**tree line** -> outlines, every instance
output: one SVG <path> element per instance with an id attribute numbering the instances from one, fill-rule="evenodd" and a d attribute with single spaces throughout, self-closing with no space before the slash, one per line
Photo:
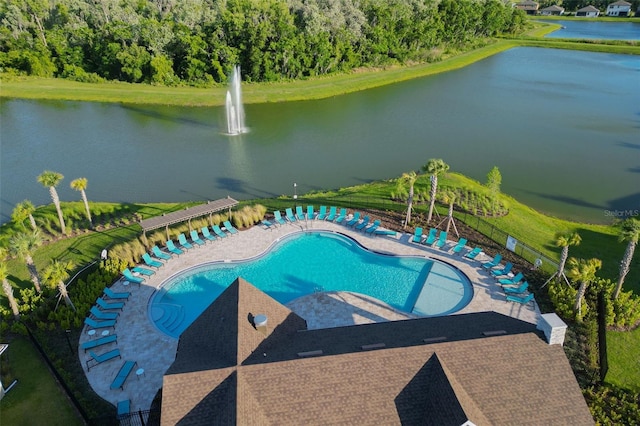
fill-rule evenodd
<path id="1" fill-rule="evenodd" d="M 438 60 L 443 53 L 469 48 L 493 36 L 516 33 L 524 27 L 526 18 L 523 12 L 500 0 L 99 0 L 4 0 L 0 5 L 0 71 L 18 74 L 62 78 L 91 82 L 110 80 L 163 85 L 209 85 L 226 82 L 234 65 L 241 65 L 244 80 L 259 82 L 295 79 L 347 71 L 362 67 L 376 67 Z"/>

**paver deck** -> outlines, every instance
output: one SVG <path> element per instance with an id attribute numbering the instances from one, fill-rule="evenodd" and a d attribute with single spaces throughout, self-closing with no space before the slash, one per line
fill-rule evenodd
<path id="1" fill-rule="evenodd" d="M 489 259 L 481 254 L 474 261 L 446 252 L 456 244 L 450 240 L 441 250 L 410 243 L 411 235 L 399 233 L 395 236 L 374 236 L 355 231 L 343 225 L 327 222 L 309 220 L 267 229 L 257 226 L 203 246 L 194 248 L 179 257 L 174 257 L 139 286 L 129 285 L 122 278 L 111 287 L 115 291 L 131 291 L 131 296 L 123 308 L 112 333 L 118 334 L 117 348 L 121 351 L 122 359 L 135 360 L 139 369 L 143 369 L 144 374 L 130 376 L 122 389 L 113 390 L 109 387 L 122 364 L 117 362 L 100 364 L 85 372 L 89 382 L 96 393 L 116 406 L 119 401 L 131 399 L 131 411 L 148 410 L 154 397 L 162 385 L 163 375 L 175 358 L 178 340 L 160 332 L 150 320 L 148 314 L 148 305 L 152 296 L 169 278 L 195 265 L 216 260 L 243 260 L 262 254 L 279 239 L 292 233 L 310 230 L 326 230 L 339 232 L 351 237 L 366 247 L 377 252 L 401 255 L 420 255 L 441 260 L 458 268 L 470 279 L 474 288 L 473 300 L 458 313 L 494 311 L 537 324 L 540 313 L 536 304 L 521 305 L 507 302 L 505 296 L 490 273 L 480 267 L 480 263 Z M 312 293 L 290 302 L 288 307 L 307 320 L 309 328 L 322 328 L 412 318 L 412 314 L 401 312 L 377 300 L 361 294 L 346 292 Z M 80 344 L 91 339 L 88 333 L 90 327 L 86 326 L 80 338 Z M 80 348 L 78 354 L 83 366 L 88 356 Z"/>

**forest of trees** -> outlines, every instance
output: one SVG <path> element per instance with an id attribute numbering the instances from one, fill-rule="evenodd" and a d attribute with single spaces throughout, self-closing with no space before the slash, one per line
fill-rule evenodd
<path id="1" fill-rule="evenodd" d="M 0 72 L 62 78 L 91 82 L 116 80 L 164 85 L 208 85 L 225 82 L 233 66 L 239 64 L 246 81 L 272 81 L 302 78 L 367 67 L 435 61 L 445 52 L 469 48 L 493 36 L 519 32 L 525 23 L 524 13 L 501 0 L 3 0 L 0 4 Z"/>

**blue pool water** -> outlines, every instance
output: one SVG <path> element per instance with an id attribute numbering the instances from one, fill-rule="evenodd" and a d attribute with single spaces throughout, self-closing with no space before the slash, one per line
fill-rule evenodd
<path id="1" fill-rule="evenodd" d="M 241 277 L 283 304 L 317 291 L 349 291 L 371 296 L 405 312 L 415 312 L 421 315 L 445 315 L 456 311 L 467 305 L 472 296 L 472 286 L 464 275 L 449 265 L 420 257 L 382 255 L 366 250 L 353 240 L 340 234 L 328 232 L 306 232 L 287 237 L 278 242 L 264 256 L 243 262 L 217 262 L 198 266 L 171 279 L 154 296 L 149 306 L 149 315 L 159 329 L 172 337 L 178 337 L 237 277 Z"/>

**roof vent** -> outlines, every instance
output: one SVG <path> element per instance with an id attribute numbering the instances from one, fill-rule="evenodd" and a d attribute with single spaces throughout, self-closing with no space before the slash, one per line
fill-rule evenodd
<path id="1" fill-rule="evenodd" d="M 376 343 L 374 344 L 365 345 L 361 346 L 362 351 L 363 350 L 369 350 L 385 348 L 387 344 L 383 343 Z"/>
<path id="2" fill-rule="evenodd" d="M 263 314 L 259 314 L 254 317 L 254 323 L 256 327 L 266 327 L 267 323 L 267 316 Z"/>
<path id="3" fill-rule="evenodd" d="M 324 354 L 322 350 L 315 350 L 313 351 L 301 352 L 297 353 L 298 357 L 299 357 L 303 358 L 316 356 Z"/>
<path id="4" fill-rule="evenodd" d="M 504 330 L 493 330 L 491 331 L 486 331 L 482 333 L 485 336 L 491 336 L 504 335 L 508 333 Z"/>
<path id="5" fill-rule="evenodd" d="M 437 337 L 426 338 L 422 340 L 425 343 L 435 343 L 447 340 L 447 337 L 445 336 L 439 336 Z"/>

